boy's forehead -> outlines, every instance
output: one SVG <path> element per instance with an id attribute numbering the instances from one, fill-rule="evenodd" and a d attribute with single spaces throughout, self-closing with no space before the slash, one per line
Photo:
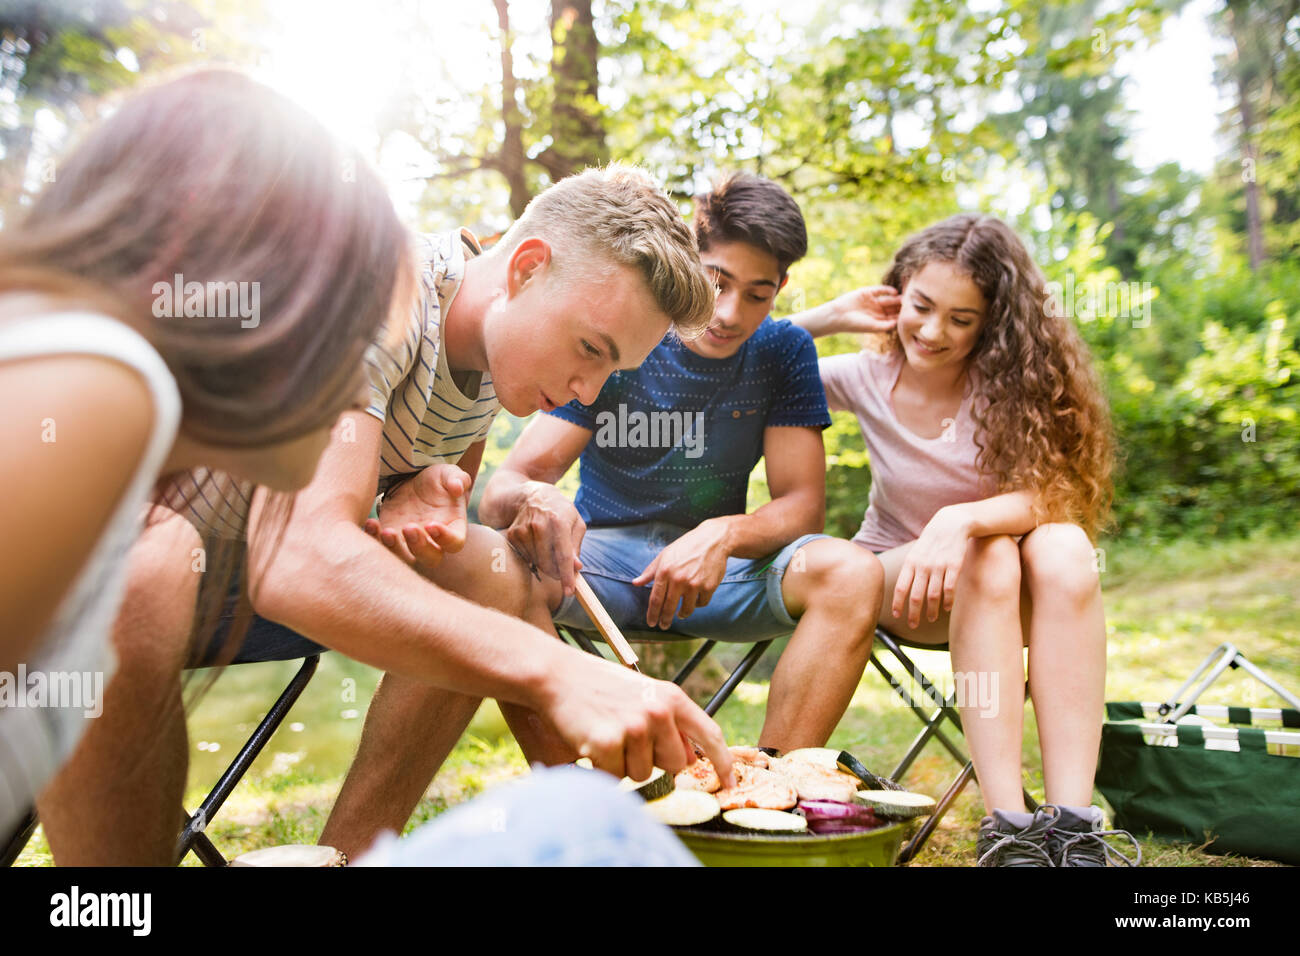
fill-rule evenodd
<path id="1" fill-rule="evenodd" d="M 699 251 L 701 262 L 706 268 L 715 269 L 733 281 L 747 285 L 756 283 L 778 285 L 780 280 L 779 262 L 775 256 L 757 246 L 742 241 L 712 242 L 708 249 Z"/>
<path id="2" fill-rule="evenodd" d="M 620 367 L 635 367 L 663 338 L 671 324 L 669 318 L 661 312 L 645 280 L 636 269 L 624 266 L 615 269 L 597 283 L 584 289 L 582 296 L 586 305 L 574 314 L 579 326 L 595 337 L 593 344 L 603 346 Z"/>

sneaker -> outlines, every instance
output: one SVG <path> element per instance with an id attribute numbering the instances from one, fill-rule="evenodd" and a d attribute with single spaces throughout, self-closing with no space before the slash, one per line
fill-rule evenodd
<path id="1" fill-rule="evenodd" d="M 1057 817 L 1057 808 L 1044 805 L 1032 814 L 1022 811 L 1005 811 L 996 809 L 981 821 L 977 842 L 977 865 L 1005 867 L 1049 867 L 1055 865 L 1046 845 L 1047 836 Z"/>
<path id="2" fill-rule="evenodd" d="M 1139 843 L 1128 831 L 1104 828 L 1104 814 L 1098 806 L 1076 807 L 1057 805 L 1058 815 L 1047 834 L 1047 848 L 1055 865 L 1059 867 L 1105 867 L 1112 864 L 1132 867 L 1139 866 L 1141 861 L 1141 851 Z M 1130 858 L 1105 841 L 1107 837 L 1120 837 L 1131 841 L 1136 852 L 1135 858 Z"/>

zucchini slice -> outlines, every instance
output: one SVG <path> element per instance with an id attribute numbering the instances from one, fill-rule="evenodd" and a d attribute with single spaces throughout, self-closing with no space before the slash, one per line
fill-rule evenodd
<path id="1" fill-rule="evenodd" d="M 711 794 L 700 791 L 678 789 L 661 798 L 646 803 L 646 809 L 662 823 L 676 827 L 693 826 L 706 823 L 718 817 L 721 811 L 717 799 Z"/>
<path id="2" fill-rule="evenodd" d="M 901 819 L 927 815 L 935 808 L 936 802 L 928 796 L 907 791 L 881 790 L 859 790 L 855 796 L 858 801 L 873 809 L 880 816 Z"/>
<path id="3" fill-rule="evenodd" d="M 637 793 L 647 801 L 652 801 L 667 795 L 675 790 L 675 777 L 656 767 L 647 779 L 640 781 L 634 781 L 629 777 L 625 777 L 617 784 L 620 790 Z"/>
<path id="4" fill-rule="evenodd" d="M 800 815 L 783 811 L 764 809 L 735 809 L 723 812 L 722 817 L 724 822 L 734 828 L 748 832 L 791 834 L 808 832 L 808 820 Z"/>

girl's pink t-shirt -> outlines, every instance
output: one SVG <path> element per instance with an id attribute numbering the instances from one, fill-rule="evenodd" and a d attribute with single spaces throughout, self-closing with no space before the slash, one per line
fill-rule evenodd
<path id="1" fill-rule="evenodd" d="M 819 368 L 830 409 L 852 411 L 858 419 L 870 458 L 871 484 L 868 508 L 854 541 L 878 552 L 915 541 L 940 507 L 987 498 L 994 492 L 987 480 L 981 480 L 976 464 L 975 426 L 971 413 L 974 390 L 969 386 L 955 419 L 945 422 L 942 434 L 935 438 L 921 438 L 897 420 L 891 397 L 905 358 L 900 351 L 883 355 L 863 351 L 820 359 Z"/>

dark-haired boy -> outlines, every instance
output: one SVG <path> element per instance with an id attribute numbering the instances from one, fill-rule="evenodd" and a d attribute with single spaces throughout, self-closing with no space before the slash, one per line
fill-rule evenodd
<path id="1" fill-rule="evenodd" d="M 825 515 L 825 459 L 821 430 L 830 424 L 812 337 L 799 326 L 767 316 L 792 264 L 807 252 L 806 229 L 798 205 L 778 184 L 739 173 L 696 199 L 694 226 L 703 263 L 716 278 L 718 294 L 713 321 L 700 339 L 665 339 L 640 367 L 613 375 L 592 405 L 571 402 L 533 420 L 489 483 L 480 508 L 481 520 L 496 527 L 543 572 L 552 614 L 559 623 L 590 627 L 572 592 L 579 566 L 617 625 L 727 641 L 754 641 L 794 633 L 773 674 L 760 745 L 784 750 L 823 745 L 844 713 L 865 667 L 882 598 L 883 571 L 871 553 L 821 533 Z M 749 474 L 762 457 L 772 501 L 750 513 L 745 512 Z M 579 458 L 581 486 L 573 503 L 553 485 Z"/>

